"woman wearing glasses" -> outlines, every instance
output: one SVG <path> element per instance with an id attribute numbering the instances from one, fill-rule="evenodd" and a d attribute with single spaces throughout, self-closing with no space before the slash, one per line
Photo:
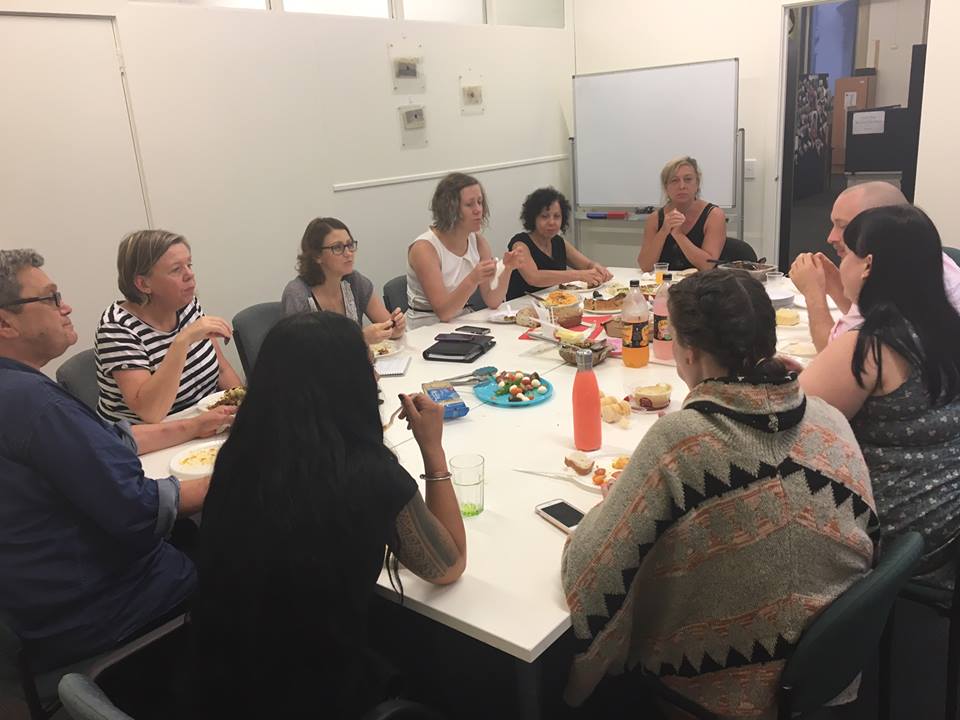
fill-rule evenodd
<path id="1" fill-rule="evenodd" d="M 404 314 L 398 307 L 389 312 L 370 279 L 353 269 L 358 243 L 353 239 L 347 226 L 337 218 L 315 218 L 308 224 L 301 241 L 301 250 L 297 260 L 298 277 L 288 283 L 282 294 L 283 312 L 288 315 L 311 311 L 331 311 L 345 316 L 362 325 L 364 315 L 372 322 L 363 329 L 364 339 L 370 344 L 402 336 L 406 326 Z"/>
<path id="2" fill-rule="evenodd" d="M 95 345 L 99 391 L 98 413 L 108 420 L 155 423 L 162 421 L 167 415 L 186 409 L 214 391 L 242 385 L 241 380 L 222 353 L 218 340 L 232 337 L 230 325 L 223 319 L 204 315 L 195 294 L 196 277 L 193 271 L 190 246 L 183 236 L 162 230 L 144 230 L 128 234 L 121 242 L 118 253 L 118 286 L 125 299 L 113 303 L 103 314 L 97 329 Z"/>

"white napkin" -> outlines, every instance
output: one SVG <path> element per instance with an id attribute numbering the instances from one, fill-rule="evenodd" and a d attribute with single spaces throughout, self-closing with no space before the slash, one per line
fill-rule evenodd
<path id="1" fill-rule="evenodd" d="M 497 264 L 494 276 L 490 284 L 490 290 L 496 290 L 499 284 L 500 278 L 505 269 L 505 265 L 502 259 L 497 258 Z"/>

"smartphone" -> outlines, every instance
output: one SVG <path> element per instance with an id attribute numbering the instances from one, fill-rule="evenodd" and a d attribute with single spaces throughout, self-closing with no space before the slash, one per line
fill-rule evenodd
<path id="1" fill-rule="evenodd" d="M 475 334 L 485 335 L 491 332 L 490 328 L 466 325 L 455 328 L 455 332 L 461 332 Z"/>
<path id="2" fill-rule="evenodd" d="M 583 512 L 563 500 L 556 499 L 535 506 L 535 512 L 545 520 L 568 534 L 574 531 L 584 516 Z"/>

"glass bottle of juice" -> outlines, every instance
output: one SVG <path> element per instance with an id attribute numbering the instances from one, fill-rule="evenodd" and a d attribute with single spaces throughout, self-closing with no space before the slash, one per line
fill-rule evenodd
<path id="1" fill-rule="evenodd" d="M 668 272 L 663 275 L 663 281 L 658 290 L 653 303 L 653 353 L 656 358 L 664 360 L 673 359 L 673 332 L 669 317 L 668 302 L 669 290 L 672 279 L 672 274 Z"/>
<path id="2" fill-rule="evenodd" d="M 649 315 L 648 302 L 639 289 L 639 279 L 632 279 L 630 283 L 630 289 L 623 303 L 621 318 L 623 326 L 622 360 L 626 367 L 644 367 L 649 361 L 649 329 L 648 325 Z"/>
<path id="3" fill-rule="evenodd" d="M 586 452 L 600 449 L 602 441 L 600 395 L 597 381 L 593 368 L 593 352 L 588 349 L 579 349 L 576 354 L 577 366 L 577 373 L 574 380 L 572 396 L 573 407 L 574 444 L 578 450 Z"/>

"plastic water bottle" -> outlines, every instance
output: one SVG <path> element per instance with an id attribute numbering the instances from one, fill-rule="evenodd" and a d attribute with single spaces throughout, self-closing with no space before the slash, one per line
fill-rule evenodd
<path id="1" fill-rule="evenodd" d="M 639 289 L 639 279 L 630 280 L 630 289 L 623 303 L 621 318 L 623 326 L 622 358 L 625 366 L 637 368 L 647 365 L 649 358 L 649 309 L 647 301 Z"/>
<path id="2" fill-rule="evenodd" d="M 653 354 L 658 359 L 664 360 L 673 359 L 673 332 L 669 317 L 668 302 L 669 289 L 672 281 L 672 273 L 664 273 L 663 280 L 656 294 L 653 304 Z"/>
<path id="3" fill-rule="evenodd" d="M 600 449 L 602 442 L 600 396 L 597 379 L 593 370 L 593 352 L 589 349 L 579 349 L 576 354 L 577 370 L 572 391 L 574 436 L 574 445 L 578 450 L 586 452 Z"/>

